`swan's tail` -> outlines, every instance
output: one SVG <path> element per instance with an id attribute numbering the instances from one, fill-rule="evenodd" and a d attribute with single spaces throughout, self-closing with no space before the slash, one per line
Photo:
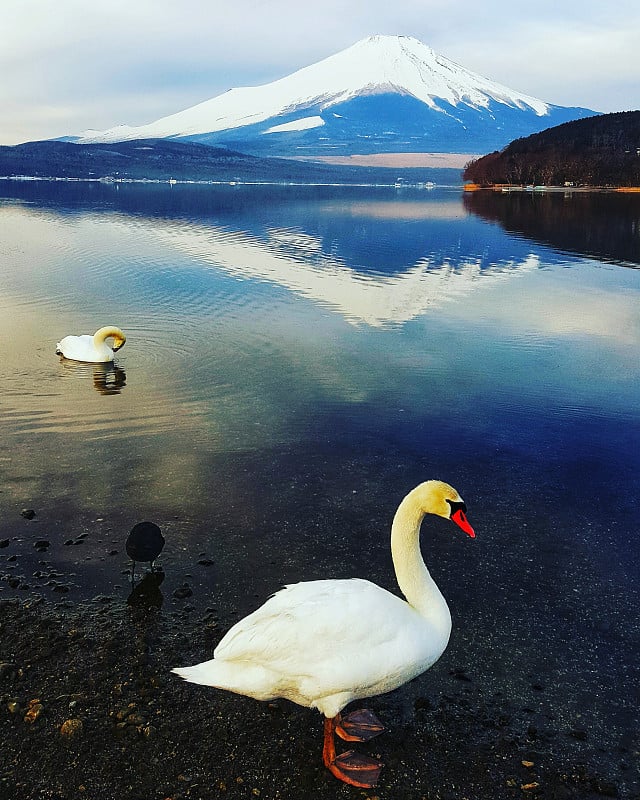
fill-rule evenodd
<path id="1" fill-rule="evenodd" d="M 188 667 L 173 668 L 171 671 L 189 682 L 218 688 L 260 699 L 272 699 L 273 695 L 268 684 L 273 680 L 273 676 L 261 666 L 249 664 L 245 662 L 234 663 L 215 659 Z"/>
<path id="2" fill-rule="evenodd" d="M 210 662 L 206 662 L 188 667 L 173 668 L 171 671 L 181 677 L 186 681 L 203 685 L 215 686 L 219 686 L 219 673 L 218 666 L 213 660 Z"/>

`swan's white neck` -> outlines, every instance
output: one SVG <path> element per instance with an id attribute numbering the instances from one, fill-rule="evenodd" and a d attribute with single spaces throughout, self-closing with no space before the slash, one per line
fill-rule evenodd
<path id="1" fill-rule="evenodd" d="M 440 632 L 446 641 L 450 633 L 451 621 L 449 610 L 445 600 L 425 565 L 420 548 L 420 527 L 425 514 L 424 506 L 418 495 L 418 490 L 414 490 L 407 495 L 398 508 L 392 524 L 391 543 L 392 556 L 398 584 L 408 603 Z"/>
<path id="2" fill-rule="evenodd" d="M 126 338 L 122 331 L 118 327 L 112 326 L 104 326 L 94 333 L 93 338 L 94 346 L 99 349 L 105 346 L 106 339 L 112 337 L 114 340 L 114 350 L 119 349 L 125 343 Z"/>

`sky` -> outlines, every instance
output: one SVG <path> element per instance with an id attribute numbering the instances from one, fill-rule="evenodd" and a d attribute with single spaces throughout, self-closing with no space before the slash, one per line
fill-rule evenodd
<path id="1" fill-rule="evenodd" d="M 0 144 L 7 145 L 104 129 L 120 124 L 142 125 L 189 107 L 235 87 L 262 85 L 317 62 L 372 34 L 410 35 L 470 70 L 519 91 L 557 105 L 579 106 L 603 112 L 640 109 L 640 4 L 635 0 L 618 0 L 612 3 L 589 0 L 538 0 L 534 3 L 503 0 L 326 0 L 309 4 L 292 0 L 4 0 L 0 33 Z"/>

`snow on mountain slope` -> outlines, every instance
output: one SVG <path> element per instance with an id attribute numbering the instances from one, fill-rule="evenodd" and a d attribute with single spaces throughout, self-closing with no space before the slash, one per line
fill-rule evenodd
<path id="1" fill-rule="evenodd" d="M 232 129 L 254 124 L 306 108 L 316 107 L 326 109 L 355 97 L 394 93 L 413 97 L 435 111 L 446 113 L 446 104 L 456 107 L 462 104 L 479 109 L 487 109 L 491 101 L 513 108 L 533 111 L 538 117 L 547 114 L 550 107 L 545 102 L 508 88 L 469 71 L 452 61 L 435 53 L 430 47 L 411 37 L 377 35 L 360 41 L 349 48 L 321 61 L 265 86 L 237 88 L 192 107 L 143 126 L 132 127 L 123 125 L 102 132 L 87 131 L 77 140 L 81 142 L 120 141 L 125 139 L 181 137 Z"/>

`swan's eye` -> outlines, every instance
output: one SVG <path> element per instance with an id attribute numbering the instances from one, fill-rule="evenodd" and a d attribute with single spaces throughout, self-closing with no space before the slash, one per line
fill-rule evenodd
<path id="1" fill-rule="evenodd" d="M 466 515 L 467 509 L 466 504 L 462 501 L 458 501 L 458 502 L 447 499 L 447 502 L 450 506 L 450 517 L 451 519 L 456 512 L 461 511 Z"/>

